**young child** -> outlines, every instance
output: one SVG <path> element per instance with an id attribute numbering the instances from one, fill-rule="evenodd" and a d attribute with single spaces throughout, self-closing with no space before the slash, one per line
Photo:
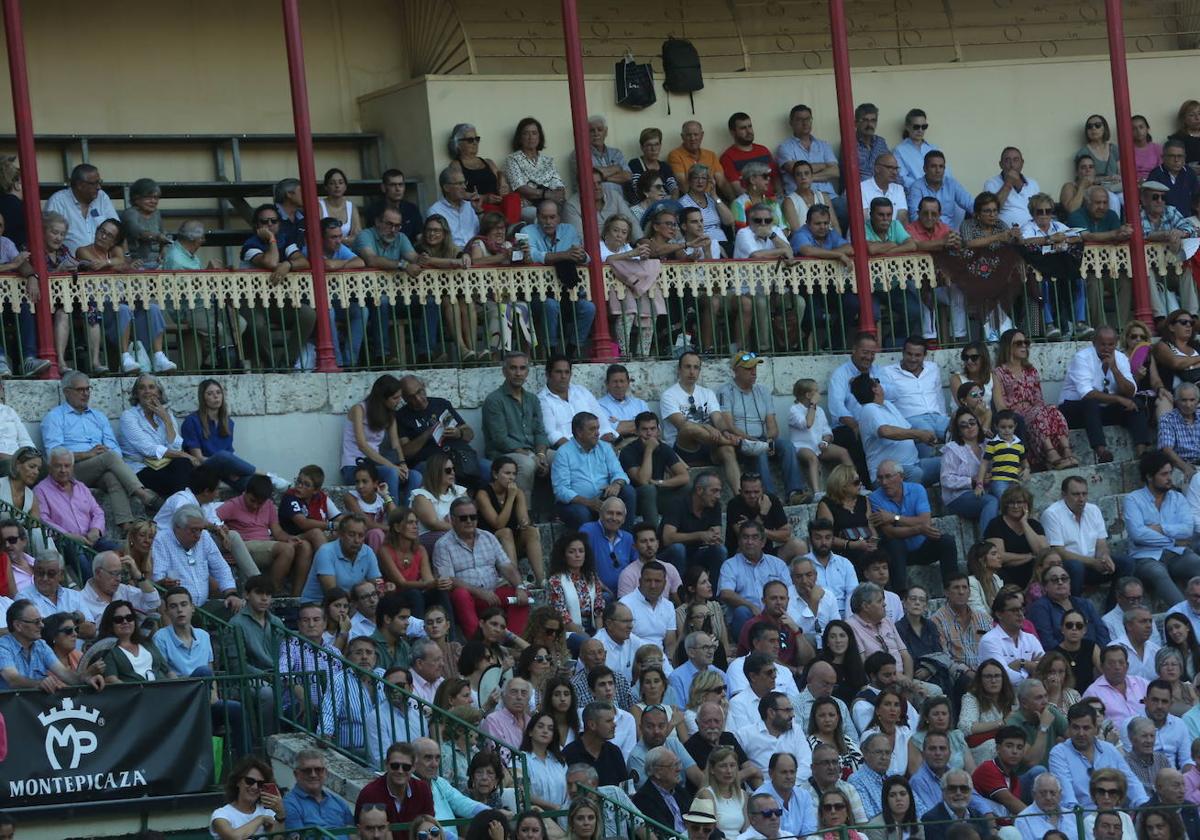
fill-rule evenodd
<path id="1" fill-rule="evenodd" d="M 832 442 L 832 431 L 825 412 L 819 405 L 819 387 L 814 379 L 798 379 L 793 386 L 794 404 L 790 409 L 788 423 L 794 448 L 808 479 L 809 488 L 807 501 L 819 501 L 824 494 L 820 488 L 820 475 L 819 462 L 853 465 L 848 450 Z"/>
<path id="2" fill-rule="evenodd" d="M 339 510 L 322 490 L 324 479 L 324 472 L 319 466 L 310 464 L 300 469 L 295 483 L 282 496 L 278 511 L 280 524 L 288 534 L 301 537 L 310 544 L 314 553 L 334 536 L 334 522 L 340 514 Z"/>
<path id="3" fill-rule="evenodd" d="M 994 436 L 985 443 L 978 475 L 973 482 L 973 491 L 979 496 L 985 488 L 999 499 L 1010 483 L 1019 483 L 1029 475 L 1025 446 L 1016 434 L 1017 418 L 1014 412 L 1006 409 L 995 413 L 992 426 Z"/>
<path id="4" fill-rule="evenodd" d="M 886 617 L 894 623 L 899 622 L 903 617 L 903 607 L 899 595 L 887 588 L 890 580 L 889 557 L 884 550 L 877 550 L 866 555 L 862 560 L 859 574 L 862 581 L 874 583 L 884 589 Z"/>
<path id="5" fill-rule="evenodd" d="M 355 487 L 349 491 L 344 500 L 348 511 L 364 515 L 369 523 L 366 539 L 367 544 L 378 554 L 386 533 L 387 526 L 386 521 L 387 515 L 395 506 L 389 494 L 386 482 L 382 481 L 373 462 L 363 460 L 354 468 Z"/>

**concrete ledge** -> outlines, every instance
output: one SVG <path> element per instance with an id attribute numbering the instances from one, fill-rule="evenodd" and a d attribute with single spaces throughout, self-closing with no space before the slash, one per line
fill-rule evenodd
<path id="1" fill-rule="evenodd" d="M 325 744 L 310 735 L 299 733 L 290 733 L 270 736 L 267 740 L 267 754 L 271 760 L 275 777 L 280 786 L 289 788 L 296 785 L 292 769 L 299 751 L 306 749 L 319 749 L 326 757 L 328 772 L 325 787 L 348 803 L 352 807 L 363 788 L 378 776 L 334 750 L 325 748 Z"/>

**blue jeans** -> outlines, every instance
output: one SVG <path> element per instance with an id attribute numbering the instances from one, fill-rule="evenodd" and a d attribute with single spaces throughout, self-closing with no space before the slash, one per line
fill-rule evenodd
<path id="1" fill-rule="evenodd" d="M 241 703 L 233 700 L 217 700 L 211 704 L 210 709 L 212 724 L 214 731 L 227 721 L 229 729 L 228 736 L 232 742 L 234 755 L 239 757 L 252 751 Z M 203 666 L 194 670 L 190 676 L 201 678 L 211 678 L 214 674 L 208 667 Z"/>
<path id="2" fill-rule="evenodd" d="M 896 349 L 901 347 L 905 338 L 909 335 L 921 334 L 922 328 L 922 313 L 920 300 L 915 286 L 901 288 L 893 281 L 888 292 L 873 292 L 874 308 L 878 323 L 881 319 L 881 302 L 887 300 L 889 308 L 889 317 L 881 325 L 882 333 L 887 336 L 884 347 L 888 349 Z"/>
<path id="3" fill-rule="evenodd" d="M 798 459 L 791 439 L 778 437 L 774 439 L 774 457 L 779 460 L 786 495 L 799 491 L 804 484 Z M 777 493 L 769 466 L 772 455 L 769 451 L 753 456 L 739 454 L 739 459 L 755 463 L 755 470 L 762 476 L 763 488 L 766 493 Z"/>
<path id="4" fill-rule="evenodd" d="M 403 302 L 395 306 L 407 310 L 407 317 L 411 325 L 413 350 L 416 355 L 433 356 L 438 353 L 440 332 L 440 308 L 431 298 L 422 304 Z M 394 308 L 387 295 L 382 295 L 377 305 L 373 307 L 378 328 L 372 330 L 372 340 L 368 349 L 373 353 L 379 354 L 381 348 L 384 355 L 390 356 L 397 355 L 396 338 L 392 330 L 391 325 L 394 314 Z"/>
<path id="5" fill-rule="evenodd" d="M 559 516 L 568 527 L 577 531 L 583 524 L 597 519 L 597 514 L 584 505 L 558 502 L 555 506 Z M 627 529 L 632 527 L 634 517 L 636 513 L 636 491 L 629 484 L 625 484 L 620 487 L 619 497 L 626 507 L 627 513 L 626 521 Z"/>
<path id="6" fill-rule="evenodd" d="M 348 311 L 335 300 L 330 309 L 330 329 L 338 366 L 343 367 L 356 364 L 363 345 L 368 317 L 366 308 L 355 301 L 351 301 Z M 349 346 L 344 348 L 339 336 L 338 320 L 345 322 L 348 318 L 349 330 Z"/>
<path id="7" fill-rule="evenodd" d="M 248 478 L 256 473 L 256 467 L 238 456 L 231 451 L 221 451 L 207 458 L 205 464 L 218 471 L 222 480 L 238 492 L 244 491 Z"/>
<path id="8" fill-rule="evenodd" d="M 904 473 L 904 480 L 915 483 L 919 483 L 926 486 L 931 486 L 940 480 L 941 459 L 939 455 L 930 457 L 921 457 L 915 464 L 902 465 Z"/>
<path id="9" fill-rule="evenodd" d="M 1085 286 L 1083 277 L 1076 277 L 1068 283 L 1062 280 L 1057 281 L 1052 289 L 1050 281 L 1042 280 L 1043 308 L 1044 323 L 1047 327 L 1056 324 L 1060 327 L 1069 326 L 1060 319 L 1065 309 L 1072 309 L 1074 322 L 1087 322 L 1086 309 Z M 1069 302 L 1065 299 L 1069 293 L 1071 298 Z"/>
<path id="10" fill-rule="evenodd" d="M 981 538 L 987 526 L 998 515 L 999 507 L 999 499 L 988 492 L 976 497 L 973 492 L 968 491 L 945 504 L 946 511 L 964 518 L 978 521 L 978 531 Z"/>
<path id="11" fill-rule="evenodd" d="M 134 325 L 131 340 L 140 340 L 149 353 L 154 340 L 166 331 L 166 323 L 160 307 L 155 303 L 149 303 L 145 309 L 140 303 L 135 310 L 126 303 L 122 302 L 117 304 L 115 322 L 110 308 L 106 315 L 105 321 L 109 337 L 115 344 L 132 321 Z"/>
<path id="12" fill-rule="evenodd" d="M 744 626 L 753 616 L 751 610 L 744 606 L 739 606 L 734 608 L 730 615 L 731 639 L 739 639 L 742 630 Z"/>
<path id="13" fill-rule="evenodd" d="M 387 483 L 391 497 L 399 505 L 407 505 L 411 492 L 421 486 L 422 478 L 420 471 L 409 469 L 408 478 L 401 491 L 399 472 L 393 467 L 375 463 L 375 468 L 381 479 Z M 342 466 L 341 471 L 342 482 L 353 485 L 356 466 Z"/>
<path id="14" fill-rule="evenodd" d="M 591 332 L 596 313 L 596 307 L 591 301 L 582 299 L 567 304 L 570 318 L 574 326 L 565 330 L 566 345 L 578 348 L 583 347 Z M 533 301 L 535 319 L 540 320 L 544 316 L 547 342 L 552 350 L 558 350 L 560 346 L 560 327 L 562 306 L 556 298 L 548 298 L 543 301 Z"/>
<path id="15" fill-rule="evenodd" d="M 940 442 L 945 440 L 950 418 L 944 414 L 926 413 L 907 418 L 912 428 L 932 431 Z M 931 457 L 934 453 L 933 447 L 923 442 L 916 442 L 920 457 Z"/>

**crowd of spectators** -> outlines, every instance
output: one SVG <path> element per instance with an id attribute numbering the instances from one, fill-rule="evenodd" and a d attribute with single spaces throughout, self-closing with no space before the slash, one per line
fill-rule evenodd
<path id="1" fill-rule="evenodd" d="M 916 107 L 905 114 L 902 137 L 892 145 L 879 131 L 879 108 L 868 102 L 855 108 L 856 146 L 836 156 L 831 145 L 813 134 L 813 110 L 797 104 L 788 115 L 792 133 L 774 151 L 754 141 L 754 121 L 742 111 L 728 117 L 729 146 L 720 153 L 705 147 L 705 128 L 695 119 L 682 123 L 679 145 L 663 156 L 663 131 L 647 127 L 638 138 L 640 154 L 629 159 L 613 142 L 603 115 L 588 119 L 596 207 L 582 208 L 573 175 L 563 180 L 538 119 L 527 117 L 518 122 L 508 155 L 499 163 L 482 155 L 482 139 L 472 124 L 454 125 L 448 145 L 450 163 L 437 177 L 437 198 L 422 210 L 406 198 L 405 173 L 395 168 L 382 173 L 379 199 L 361 208 L 346 196 L 349 180 L 340 168 L 326 171 L 315 219 L 304 206 L 300 181 L 289 177 L 275 184 L 273 201 L 254 208 L 237 267 L 270 271 L 272 284 L 310 266 L 306 226 L 319 225 L 326 270 L 367 268 L 416 276 L 426 270 L 528 263 L 552 265 L 561 288 L 525 300 L 491 289 L 483 300 L 449 291 L 423 300 L 330 299 L 336 359 L 343 366 L 396 361 L 410 348 L 424 361 L 498 359 L 504 351 L 541 346 L 573 356 L 586 347 L 596 316 L 609 318 L 624 355 L 649 356 L 676 343 L 706 351 L 801 349 L 813 340 L 838 346 L 855 330 L 861 304 L 855 291 L 787 295 L 745 286 L 721 298 L 685 293 L 669 301 L 658 283 L 663 261 L 836 259 L 849 266 L 858 246 L 875 256 L 929 251 L 942 281 L 935 295 L 899 278 L 870 302 L 890 348 L 910 334 L 965 343 L 973 334 L 994 341 L 1016 320 L 1031 323 L 1038 338 L 1089 338 L 1097 324 L 1122 322 L 1129 309 L 1129 277 L 1112 277 L 1111 290 L 1080 272 L 1084 244 L 1128 242 L 1133 224 L 1181 257 L 1180 271 L 1151 266 L 1150 295 L 1154 317 L 1200 308 L 1182 241 L 1200 233 L 1197 101 L 1188 99 L 1180 108 L 1176 130 L 1161 145 L 1153 142 L 1146 118 L 1133 116 L 1140 219 L 1128 219 L 1112 130 L 1102 114 L 1087 116 L 1069 180 L 1054 199 L 1025 169 L 1019 148 L 1002 149 L 996 174 L 976 173 L 974 196 L 929 135 L 929 116 Z M 54 340 L 60 368 L 85 367 L 91 374 L 175 371 L 166 339 L 169 330 L 189 331 L 209 350 L 201 362 L 218 364 L 216 349 L 230 348 L 234 359 L 263 368 L 312 367 L 316 315 L 309 301 L 234 306 L 200 295 L 181 301 L 132 300 L 116 285 L 76 314 L 55 305 Z M 173 234 L 164 230 L 159 185 L 146 177 L 131 184 L 129 206 L 118 213 L 95 166 L 82 163 L 71 172 L 69 185 L 46 200 L 43 219 L 49 269 L 94 274 L 220 267 L 198 255 L 206 233 L 198 219 L 184 220 Z M 26 276 L 31 300 L 38 286 L 30 263 L 16 159 L 0 161 L 0 188 L 14 197 L 1 206 L 0 269 Z M 603 244 L 599 255 L 625 286 L 599 314 L 581 274 L 590 258 L 583 248 L 583 219 L 593 211 Z M 38 358 L 33 312 L 26 306 L 7 313 L 22 375 L 37 375 L 49 362 Z M 867 242 L 850 243 L 843 156 L 857 154 Z M 937 307 L 950 310 L 948 327 L 938 327 Z M 1036 269 L 1041 283 L 1025 283 L 1025 267 Z M 3 355 L 0 376 L 13 369 Z"/>

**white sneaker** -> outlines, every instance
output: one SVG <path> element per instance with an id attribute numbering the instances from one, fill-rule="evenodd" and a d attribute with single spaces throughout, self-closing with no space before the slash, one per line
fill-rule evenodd
<path id="1" fill-rule="evenodd" d="M 23 360 L 22 367 L 22 375 L 29 377 L 36 376 L 50 366 L 50 361 L 36 357 L 28 357 Z"/>
<path id="2" fill-rule="evenodd" d="M 6 377 L 11 376 L 12 372 L 6 357 L 0 355 L 0 377 Z"/>
<path id="3" fill-rule="evenodd" d="M 169 359 L 163 351 L 157 351 L 152 358 L 152 367 L 155 372 L 169 372 L 177 369 L 177 365 Z"/>
<path id="4" fill-rule="evenodd" d="M 283 492 L 287 490 L 290 486 L 290 482 L 278 475 L 268 471 L 267 475 L 276 491 Z"/>
<path id="5" fill-rule="evenodd" d="M 122 371 L 127 374 L 139 373 L 141 370 L 140 366 L 132 354 L 128 352 L 124 352 L 121 357 Z"/>
<path id="6" fill-rule="evenodd" d="M 766 441 L 746 438 L 741 441 L 739 448 L 742 454 L 749 456 L 757 456 L 769 452 L 769 443 Z"/>

